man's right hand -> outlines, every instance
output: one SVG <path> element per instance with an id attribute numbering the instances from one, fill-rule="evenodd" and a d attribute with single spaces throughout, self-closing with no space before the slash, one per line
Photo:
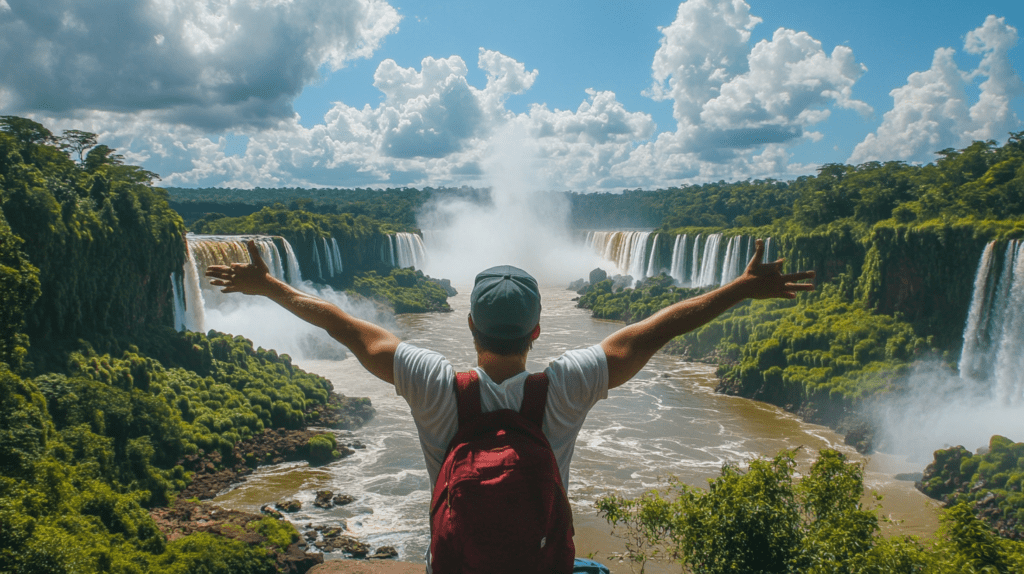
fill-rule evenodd
<path id="1" fill-rule="evenodd" d="M 212 265 L 207 268 L 204 276 L 213 278 L 211 284 L 222 288 L 221 293 L 233 293 L 238 292 L 249 295 L 267 295 L 275 281 L 271 275 L 256 246 L 255 241 L 249 240 L 246 245 L 251 260 L 250 264 L 233 263 L 229 266 L 221 265 Z"/>

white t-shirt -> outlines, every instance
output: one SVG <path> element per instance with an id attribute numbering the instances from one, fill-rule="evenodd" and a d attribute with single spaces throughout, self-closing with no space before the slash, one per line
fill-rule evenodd
<path id="1" fill-rule="evenodd" d="M 394 361 L 394 380 L 396 392 L 408 401 L 418 432 L 432 490 L 450 442 L 458 428 L 454 367 L 441 354 L 401 342 L 396 351 Z M 554 452 L 563 485 L 568 492 L 569 469 L 577 436 L 589 411 L 597 401 L 608 396 L 608 370 L 606 357 L 602 348 L 596 345 L 589 348 L 570 351 L 551 362 L 545 370 L 549 380 L 546 408 L 542 428 Z M 480 368 L 476 368 L 480 381 L 482 412 L 509 409 L 518 411 L 522 402 L 526 371 L 497 384 Z"/>

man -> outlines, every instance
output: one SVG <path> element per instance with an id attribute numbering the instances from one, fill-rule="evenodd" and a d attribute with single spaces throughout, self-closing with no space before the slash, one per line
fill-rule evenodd
<path id="1" fill-rule="evenodd" d="M 782 275 L 782 260 L 763 264 L 764 244 L 758 239 L 753 257 L 740 278 L 711 292 L 675 304 L 638 323 L 623 327 L 593 347 L 570 351 L 555 360 L 545 370 L 549 383 L 542 428 L 555 456 L 563 488 L 568 488 L 569 467 L 577 435 L 590 408 L 610 390 L 630 380 L 669 340 L 703 325 L 746 298 L 794 298 L 798 292 L 814 290 L 812 284 L 798 282 L 815 276 L 813 271 Z M 432 489 L 458 424 L 454 368 L 442 355 L 404 343 L 381 327 L 353 317 L 329 303 L 295 289 L 271 276 L 252 241 L 247 245 L 253 263 L 210 267 L 205 274 L 224 292 L 266 296 L 305 321 L 322 328 L 351 351 L 368 371 L 393 386 L 408 402 L 418 430 Z M 481 408 L 485 413 L 503 409 L 519 410 L 523 400 L 528 352 L 540 334 L 540 296 L 536 281 L 527 273 L 510 265 L 488 269 L 476 277 L 468 323 L 476 346 Z"/>

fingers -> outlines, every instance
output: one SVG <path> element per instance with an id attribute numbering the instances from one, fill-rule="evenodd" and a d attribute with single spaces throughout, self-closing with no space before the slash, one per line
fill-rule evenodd
<path id="1" fill-rule="evenodd" d="M 784 290 L 789 291 L 813 291 L 815 287 L 812 283 L 788 283 L 784 285 Z"/>
<path id="2" fill-rule="evenodd" d="M 205 276 L 210 277 L 220 276 L 225 273 L 230 272 L 230 268 L 226 266 L 220 265 L 212 265 L 208 266 L 205 272 Z"/>
<path id="3" fill-rule="evenodd" d="M 251 239 L 245 243 L 252 263 L 254 265 L 262 271 L 266 271 L 268 269 L 259 252 L 254 240 Z"/>
<path id="4" fill-rule="evenodd" d="M 753 256 L 748 264 L 748 269 L 754 266 L 759 265 L 763 261 L 764 251 L 764 242 L 760 239 L 755 239 L 755 251 Z"/>

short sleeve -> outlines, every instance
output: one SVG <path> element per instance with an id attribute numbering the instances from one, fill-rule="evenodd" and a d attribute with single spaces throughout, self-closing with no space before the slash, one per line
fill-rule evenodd
<path id="1" fill-rule="evenodd" d="M 414 416 L 418 419 L 432 413 L 436 414 L 442 402 L 446 402 L 450 394 L 454 392 L 453 385 L 455 370 L 444 356 L 437 352 L 417 347 L 403 342 L 396 349 L 394 361 L 394 382 L 397 394 L 406 399 Z"/>
<path id="2" fill-rule="evenodd" d="M 549 389 L 549 400 L 554 411 L 570 420 L 582 417 L 600 400 L 608 397 L 608 369 L 606 355 L 599 344 L 588 348 L 570 351 L 551 362 L 547 370 L 550 379 L 562 383 Z"/>

